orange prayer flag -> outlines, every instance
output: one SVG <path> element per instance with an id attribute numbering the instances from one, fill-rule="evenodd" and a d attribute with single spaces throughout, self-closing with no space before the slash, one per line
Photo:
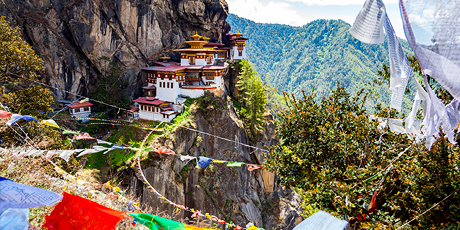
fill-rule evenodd
<path id="1" fill-rule="evenodd" d="M 262 166 L 260 165 L 251 164 L 247 164 L 247 167 L 248 171 L 251 171 L 262 168 Z"/>
<path id="2" fill-rule="evenodd" d="M 159 154 L 175 155 L 175 152 L 173 150 L 167 149 L 159 149 L 154 151 Z"/>

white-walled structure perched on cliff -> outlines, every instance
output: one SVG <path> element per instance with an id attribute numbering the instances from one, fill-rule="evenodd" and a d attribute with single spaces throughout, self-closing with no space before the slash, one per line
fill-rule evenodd
<path id="1" fill-rule="evenodd" d="M 91 107 L 93 104 L 89 102 L 75 102 L 69 105 L 68 104 L 69 110 L 69 114 L 77 119 L 82 119 L 87 118 L 90 116 L 91 112 Z"/>
<path id="2" fill-rule="evenodd" d="M 245 42 L 247 39 L 242 37 L 242 33 L 229 34 L 232 48 L 226 47 L 222 44 L 209 42 L 209 38 L 203 37 L 197 34 L 192 35 L 193 41 L 186 41 L 190 46 L 190 48 L 179 49 L 173 50 L 181 53 L 181 59 L 180 63 L 174 62 L 168 62 L 169 57 L 162 57 L 163 62 L 154 62 L 154 66 L 142 68 L 143 75 L 147 76 L 147 86 L 143 87 L 144 91 L 146 97 L 139 98 L 133 101 L 139 104 L 139 118 L 150 120 L 168 121 L 172 120 L 181 110 L 186 97 L 197 98 L 203 96 L 205 91 L 209 91 L 219 96 L 223 95 L 224 89 L 224 81 L 222 76 L 222 72 L 226 67 L 221 63 L 223 65 L 217 65 L 218 60 L 235 59 L 241 59 L 246 57 Z"/>

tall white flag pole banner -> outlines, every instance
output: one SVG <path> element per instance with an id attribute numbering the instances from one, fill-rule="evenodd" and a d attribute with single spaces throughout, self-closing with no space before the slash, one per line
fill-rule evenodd
<path id="1" fill-rule="evenodd" d="M 411 67 L 405 55 L 388 17 L 382 0 L 367 0 L 357 17 L 350 31 L 350 34 L 360 41 L 365 43 L 376 44 L 384 42 L 384 35 L 383 31 L 384 27 L 388 38 L 388 42 L 390 70 L 391 77 L 390 80 L 390 89 L 392 92 L 390 107 L 399 110 L 400 112 L 405 90 L 411 74 Z"/>

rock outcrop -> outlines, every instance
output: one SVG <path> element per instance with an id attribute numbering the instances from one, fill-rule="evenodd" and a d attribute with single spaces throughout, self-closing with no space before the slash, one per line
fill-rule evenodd
<path id="1" fill-rule="evenodd" d="M 225 20 L 228 14 L 228 7 L 226 2 L 221 0 L 4 0 L 0 5 L 0 15 L 4 16 L 15 25 L 22 29 L 25 38 L 44 61 L 46 69 L 42 75 L 47 83 L 57 88 L 55 92 L 58 99 L 73 98 L 75 94 L 87 95 L 97 83 L 102 71 L 98 59 L 105 56 L 119 63 L 124 72 L 123 79 L 129 83 L 125 91 L 127 96 L 132 98 L 140 95 L 142 83 L 140 69 L 148 65 L 149 61 L 156 59 L 164 54 L 169 54 L 172 49 L 185 46 L 184 40 L 189 40 L 191 35 L 196 31 L 201 34 L 210 37 L 212 41 L 226 42 L 225 33 L 231 29 Z"/>
<path id="2" fill-rule="evenodd" d="M 236 223 L 244 227 L 247 223 L 251 222 L 266 229 L 292 229 L 301 219 L 301 199 L 296 193 L 284 189 L 275 183 L 276 179 L 274 174 L 262 169 L 249 172 L 244 164 L 242 167 L 228 167 L 224 164 L 215 163 L 205 169 L 195 169 L 196 162 L 183 162 L 177 157 L 167 156 L 151 153 L 147 160 L 143 161 L 143 170 L 150 184 L 166 197 L 176 203 L 217 216 L 222 219 Z M 264 155 L 262 151 L 245 146 L 242 143 L 264 149 L 279 142 L 274 133 L 275 126 L 270 122 L 266 122 L 263 137 L 256 141 L 250 141 L 247 134 L 230 100 L 214 97 L 209 100 L 191 108 L 192 114 L 189 118 L 193 128 L 209 134 L 205 134 L 179 127 L 166 136 L 154 142 L 152 146 L 158 148 L 171 148 L 178 154 L 184 153 L 195 156 L 206 156 L 214 159 L 243 162 L 253 164 L 261 164 L 264 160 Z M 156 209 L 174 212 L 175 208 L 171 205 L 165 204 L 152 193 L 147 190 L 145 185 L 136 178 L 132 170 L 125 170 L 124 175 L 121 180 L 127 189 L 141 198 L 142 203 Z M 180 218 L 190 217 L 191 213 L 181 212 Z M 267 120 L 271 120 L 271 115 L 267 115 Z"/>

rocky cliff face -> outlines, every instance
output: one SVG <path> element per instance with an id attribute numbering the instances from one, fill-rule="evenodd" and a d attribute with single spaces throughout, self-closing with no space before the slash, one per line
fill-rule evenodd
<path id="1" fill-rule="evenodd" d="M 222 0 L 4 0 L 0 5 L 0 15 L 5 16 L 15 25 L 21 27 L 25 38 L 45 62 L 46 71 L 43 75 L 46 82 L 59 89 L 55 91 L 57 99 L 74 98 L 71 93 L 86 95 L 97 84 L 101 71 L 101 67 L 98 63 L 98 58 L 105 56 L 119 63 L 124 71 L 123 79 L 130 83 L 124 92 L 132 98 L 139 96 L 142 83 L 140 69 L 148 65 L 148 62 L 168 53 L 173 49 L 185 46 L 184 40 L 190 40 L 190 36 L 196 32 L 209 37 L 214 41 L 225 42 L 225 33 L 231 29 L 225 21 L 228 14 L 228 7 L 226 2 Z"/>
<path id="2" fill-rule="evenodd" d="M 301 200 L 298 195 L 277 185 L 275 175 L 265 170 L 248 171 L 246 167 L 228 167 L 224 164 L 213 164 L 205 169 L 195 169 L 196 162 L 182 162 L 179 158 L 151 153 L 148 159 L 142 162 L 145 175 L 153 187 L 166 197 L 176 203 L 211 214 L 244 227 L 247 223 L 251 222 L 266 229 L 291 229 L 302 220 L 300 216 L 301 208 Z M 236 161 L 254 164 L 260 164 L 265 160 L 262 152 L 235 142 L 245 143 L 263 149 L 277 143 L 278 139 L 274 135 L 274 125 L 270 122 L 266 123 L 263 136 L 260 140 L 250 142 L 245 130 L 230 101 L 213 96 L 209 101 L 192 105 L 190 120 L 191 127 L 212 135 L 198 134 L 197 132 L 182 128 L 178 128 L 167 136 L 154 141 L 151 145 L 157 148 L 171 148 L 177 153 L 185 153 L 195 156 L 205 156 L 215 159 L 230 161 Z M 145 185 L 135 177 L 133 170 L 126 170 L 122 178 L 123 184 L 131 192 L 141 198 L 142 203 L 155 209 L 165 210 L 169 213 L 175 212 L 175 208 L 171 205 L 165 203 L 147 190 Z M 182 212 L 180 218 L 190 217 L 190 213 Z M 267 115 L 267 120 L 271 119 L 271 115 Z M 226 139 L 217 138 L 216 136 L 222 137 Z"/>

